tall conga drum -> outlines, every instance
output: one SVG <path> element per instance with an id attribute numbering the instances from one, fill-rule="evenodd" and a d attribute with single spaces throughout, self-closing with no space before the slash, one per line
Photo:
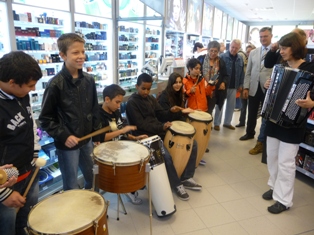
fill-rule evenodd
<path id="1" fill-rule="evenodd" d="M 190 157 L 193 145 L 194 136 L 195 132 L 195 128 L 191 124 L 181 121 L 173 121 L 171 127 L 167 130 L 164 142 L 165 146 L 169 152 L 172 158 L 173 163 L 176 170 L 179 178 L 180 178 L 187 164 Z"/>
<path id="2" fill-rule="evenodd" d="M 35 235 L 64 234 L 89 235 L 108 235 L 107 212 L 108 205 L 104 199 L 99 193 L 87 190 L 69 190 L 64 192 L 50 196 L 37 204 L 33 207 L 28 216 L 28 228 L 29 234 Z"/>
<path id="3" fill-rule="evenodd" d="M 176 212 L 176 206 L 174 202 L 173 196 L 170 185 L 165 165 L 164 161 L 163 152 L 162 146 L 163 144 L 159 136 L 155 135 L 156 136 L 149 137 L 141 140 L 138 142 L 148 147 L 150 150 L 151 155 L 150 160 L 151 169 L 149 173 L 151 193 L 152 197 L 152 202 L 154 206 L 157 216 L 162 217 L 168 216 Z"/>
<path id="4" fill-rule="evenodd" d="M 130 141 L 109 141 L 101 144 L 94 148 L 93 155 L 94 153 L 94 159 L 99 168 L 98 180 L 100 184 L 97 186 L 107 192 L 117 193 L 117 194 L 133 192 L 140 189 L 146 185 L 146 176 L 145 167 L 149 160 L 150 154 L 148 148 L 138 143 Z"/>
<path id="5" fill-rule="evenodd" d="M 212 117 L 209 113 L 201 111 L 194 111 L 193 113 L 189 113 L 188 116 L 187 120 L 196 130 L 195 136 L 194 137 L 197 142 L 198 146 L 197 157 L 196 163 L 196 167 L 198 166 L 205 152 L 210 138 L 212 122 Z"/>

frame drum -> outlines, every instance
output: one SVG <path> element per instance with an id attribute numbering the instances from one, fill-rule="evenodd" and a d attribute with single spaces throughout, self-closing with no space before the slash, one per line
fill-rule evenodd
<path id="1" fill-rule="evenodd" d="M 130 141 L 109 141 L 101 144 L 94 148 L 93 154 L 96 164 L 99 165 L 99 172 L 98 176 L 99 180 L 99 188 L 105 191 L 115 193 L 129 193 L 140 189 L 146 185 L 146 177 L 145 166 L 149 159 L 150 154 L 148 148 L 138 143 Z"/>
<path id="2" fill-rule="evenodd" d="M 28 225 L 29 233 L 36 235 L 66 234 L 89 235 L 108 235 L 107 214 L 107 208 L 108 206 L 102 195 L 96 192 L 85 190 L 70 190 L 57 194 L 53 195 L 43 200 L 33 207 L 28 216 Z"/>
<path id="3" fill-rule="evenodd" d="M 195 128 L 191 124 L 181 121 L 173 121 L 171 127 L 167 130 L 164 142 L 165 146 L 169 152 L 172 158 L 173 163 L 176 170 L 179 178 L 180 178 L 187 164 L 190 157 L 193 145 L 193 139 L 195 132 Z"/>
<path id="4" fill-rule="evenodd" d="M 197 156 L 196 163 L 196 167 L 198 166 L 204 154 L 210 139 L 211 130 L 212 122 L 212 117 L 209 113 L 201 111 L 194 111 L 193 113 L 189 113 L 188 116 L 187 121 L 196 129 L 196 133 L 194 137 L 197 142 L 198 146 Z"/>

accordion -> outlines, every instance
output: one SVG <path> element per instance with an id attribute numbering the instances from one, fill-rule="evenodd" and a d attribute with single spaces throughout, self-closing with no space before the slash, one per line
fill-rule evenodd
<path id="1" fill-rule="evenodd" d="M 314 74 L 304 71 L 298 69 L 294 69 L 280 65 L 275 65 L 272 72 L 271 77 L 271 82 L 269 88 L 266 93 L 265 99 L 262 107 L 261 114 L 264 118 L 285 128 L 300 127 L 311 113 L 309 109 L 302 108 L 294 102 L 298 99 L 303 99 L 306 97 L 308 90 L 312 93 L 314 78 Z"/>

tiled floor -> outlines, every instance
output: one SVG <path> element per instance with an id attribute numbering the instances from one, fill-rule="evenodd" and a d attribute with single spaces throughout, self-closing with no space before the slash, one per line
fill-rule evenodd
<path id="1" fill-rule="evenodd" d="M 159 218 L 153 212 L 152 221 L 152 234 L 172 235 L 176 234 L 195 235 L 244 235 L 248 234 L 267 235 L 289 235 L 295 234 L 314 235 L 314 180 L 297 172 L 295 184 L 294 206 L 289 210 L 278 215 L 270 214 L 266 208 L 275 202 L 266 201 L 260 196 L 269 189 L 267 185 L 268 173 L 266 165 L 261 163 L 261 154 L 253 156 L 248 154 L 249 149 L 254 147 L 256 140 L 238 141 L 239 137 L 243 135 L 245 131 L 244 127 L 231 130 L 221 127 L 220 131 L 212 130 L 209 144 L 210 152 L 205 154 L 204 158 L 207 162 L 206 166 L 199 166 L 196 170 L 194 179 L 204 187 L 201 192 L 188 191 L 190 197 L 190 201 L 182 201 L 173 194 L 174 200 L 177 208 L 177 212 L 165 218 Z M 127 211 L 127 215 L 123 214 L 120 205 L 120 220 L 116 221 L 117 208 L 116 194 L 104 193 L 106 200 L 110 200 L 108 211 L 108 217 L 109 234 L 114 235 L 126 234 L 131 235 L 150 235 L 150 221 L 147 190 L 140 190 L 139 195 L 143 200 L 143 204 L 138 206 L 131 204 L 123 194 L 122 198 Z M 234 120 L 239 120 L 237 111 L 234 116 Z M 238 123 L 234 121 L 234 125 Z"/>

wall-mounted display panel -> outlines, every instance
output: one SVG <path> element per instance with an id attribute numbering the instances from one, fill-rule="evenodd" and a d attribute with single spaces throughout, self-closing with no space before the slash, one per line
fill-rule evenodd
<path id="1" fill-rule="evenodd" d="M 214 38 L 219 39 L 221 38 L 222 20 L 222 11 L 216 8 L 215 7 L 214 14 L 214 21 L 213 36 Z"/>
<path id="2" fill-rule="evenodd" d="M 227 29 L 226 36 L 226 40 L 230 40 L 232 39 L 233 23 L 233 19 L 234 21 L 233 16 L 232 18 L 229 14 L 228 16 Z"/>
<path id="3" fill-rule="evenodd" d="M 244 24 L 243 23 L 242 32 L 241 39 L 242 43 L 247 43 L 248 41 L 247 36 L 247 32 L 248 26 Z"/>
<path id="4" fill-rule="evenodd" d="M 0 2 L 0 58 L 5 54 L 11 51 L 10 42 L 10 38 L 6 35 L 9 35 L 8 21 L 8 17 L 7 12 L 6 3 L 2 2 Z"/>
<path id="5" fill-rule="evenodd" d="M 74 0 L 75 8 L 75 12 L 78 13 L 86 14 L 95 16 L 99 16 L 108 18 L 112 18 L 112 11 L 111 0 L 93 0 L 89 1 L 83 0 Z"/>
<path id="6" fill-rule="evenodd" d="M 214 7 L 211 5 L 205 2 L 204 3 L 203 10 L 203 14 L 202 31 L 202 35 L 209 37 L 212 37 L 213 33 L 213 21 Z"/>
<path id="7" fill-rule="evenodd" d="M 119 17 L 125 18 L 132 17 L 143 17 L 144 15 L 144 4 L 139 0 L 119 0 Z"/>
<path id="8" fill-rule="evenodd" d="M 200 35 L 201 33 L 202 6 L 202 1 L 198 0 L 188 0 L 187 22 L 186 26 L 187 24 L 186 32 Z"/>
<path id="9" fill-rule="evenodd" d="M 13 0 L 14 3 L 19 3 L 33 6 L 46 8 L 59 10 L 66 11 L 70 11 L 70 9 L 69 0 L 53 0 L 53 5 L 50 1 L 36 0 Z M 90 2 L 95 2 L 93 1 L 87 1 Z M 84 2 L 88 2 L 86 1 L 81 1 Z"/>
<path id="10" fill-rule="evenodd" d="M 166 22 L 165 24 L 167 29 L 174 31 L 180 31 L 184 32 L 186 27 L 186 14 L 187 4 L 187 0 L 168 0 L 167 3 L 168 3 L 167 8 Z"/>
<path id="11" fill-rule="evenodd" d="M 240 22 L 238 24 L 238 30 L 236 38 L 241 40 L 242 36 L 243 24 L 244 23 Z"/>
<path id="12" fill-rule="evenodd" d="M 222 26 L 221 39 L 224 40 L 226 39 L 227 23 L 228 19 L 228 15 L 225 13 L 223 13 L 222 22 Z"/>
<path id="13" fill-rule="evenodd" d="M 233 31 L 231 40 L 236 39 L 238 34 L 238 25 L 239 21 L 236 19 L 234 19 L 233 27 Z"/>
<path id="14" fill-rule="evenodd" d="M 280 40 L 281 37 L 290 32 L 297 27 L 294 26 L 296 25 L 282 25 L 278 26 L 280 25 L 275 26 L 275 24 L 272 28 L 272 33 L 273 35 L 272 42 L 276 42 Z"/>

